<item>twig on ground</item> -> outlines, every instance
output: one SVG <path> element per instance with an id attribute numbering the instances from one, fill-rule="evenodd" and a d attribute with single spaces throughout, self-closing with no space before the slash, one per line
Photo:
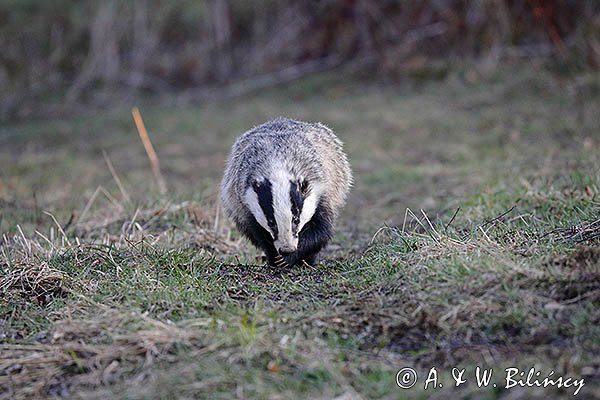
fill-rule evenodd
<path id="1" fill-rule="evenodd" d="M 518 205 L 515 205 L 510 208 L 510 209 L 495 217 L 485 222 L 479 226 L 482 229 L 489 225 L 494 223 L 498 221 L 502 218 L 507 215 L 514 210 L 517 206 Z"/>
<path id="2" fill-rule="evenodd" d="M 143 144 L 151 164 L 152 171 L 154 175 L 158 185 L 161 195 L 166 194 L 166 186 L 160 170 L 160 166 L 158 157 L 151 142 L 146 129 L 139 110 L 136 106 L 132 110 L 132 114 L 141 140 Z"/>
<path id="3" fill-rule="evenodd" d="M 452 223 L 458 214 L 461 209 L 462 208 L 458 207 L 448 223 L 445 226 L 444 230 L 446 233 L 449 227 Z"/>

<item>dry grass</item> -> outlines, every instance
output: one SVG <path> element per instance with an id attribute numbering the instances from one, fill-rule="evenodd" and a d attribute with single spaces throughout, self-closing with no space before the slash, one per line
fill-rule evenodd
<path id="1" fill-rule="evenodd" d="M 14 130 L 11 145 L 25 153 L 20 162 L 9 163 L 13 156 L 0 153 L 0 162 L 10 166 L 0 176 L 1 229 L 0 250 L 0 398 L 22 399 L 43 397 L 128 398 L 204 397 L 229 398 L 330 398 L 465 397 L 538 398 L 573 397 L 569 392 L 548 389 L 480 390 L 471 385 L 459 391 L 399 391 L 393 379 L 402 366 L 414 366 L 421 373 L 436 365 L 447 380 L 451 366 L 532 367 L 586 379 L 583 395 L 599 398 L 600 288 L 599 222 L 600 164 L 596 121 L 587 107 L 578 121 L 560 91 L 545 92 L 558 83 L 548 78 L 500 76 L 470 88 L 451 80 L 406 96 L 376 87 L 365 92 L 342 86 L 342 96 L 332 99 L 306 94 L 324 82 L 308 82 L 238 103 L 215 106 L 198 114 L 169 110 L 144 113 L 149 125 L 157 127 L 153 141 L 159 153 L 169 195 L 161 197 L 133 128 L 129 140 L 118 134 L 78 140 L 79 122 L 54 124 L 51 131 L 66 137 L 49 156 L 40 133 Z M 275 113 L 328 122 L 342 132 L 358 179 L 338 232 L 321 265 L 281 271 L 263 265 L 259 255 L 220 217 L 214 194 L 228 146 L 239 131 Z M 94 133 L 129 124 L 126 120 L 88 121 Z M 168 136 L 175 132 L 193 132 L 202 125 L 201 149 L 196 135 Z M 32 199 L 29 187 L 37 187 L 40 194 Z M 72 179 L 65 183 L 65 171 L 73 171 Z M 35 156 L 53 163 L 51 169 Z"/>
<path id="2" fill-rule="evenodd" d="M 114 383 L 126 378 L 137 370 L 160 360 L 173 360 L 173 346 L 191 346 L 195 342 L 198 348 L 205 348 L 198 343 L 198 327 L 210 327 L 211 319 L 189 321 L 183 326 L 170 325 L 137 313 L 121 313 L 114 310 L 107 310 L 96 304 L 100 309 L 96 315 L 90 315 L 89 319 L 65 320 L 57 322 L 51 334 L 44 344 L 1 344 L 2 355 L 0 359 L 0 386 L 19 388 L 18 396 L 69 395 L 69 388 L 81 386 L 97 387 Z M 8 392 L 8 396 L 15 396 L 18 394 Z"/>
<path id="3" fill-rule="evenodd" d="M 296 329 L 356 343 L 357 359 L 363 359 L 362 352 L 378 349 L 381 357 L 391 357 L 387 368 L 392 369 L 395 362 L 444 367 L 480 361 L 498 365 L 509 360 L 518 360 L 522 352 L 535 354 L 542 363 L 544 352 L 564 357 L 573 352 L 572 346 L 578 343 L 578 360 L 560 371 L 565 374 L 580 374 L 583 368 L 593 375 L 583 351 L 595 349 L 591 331 L 576 332 L 559 327 L 571 325 L 573 312 L 588 309 L 590 321 L 600 320 L 595 304 L 600 303 L 600 253 L 596 247 L 580 247 L 569 255 L 547 258 L 539 264 L 515 254 L 514 247 L 480 229 L 467 238 L 439 232 L 442 226 L 417 224 L 416 230 L 389 228 L 382 232 L 367 252 L 345 267 L 330 265 L 284 274 L 259 268 L 231 266 L 219 263 L 200 273 L 206 279 L 216 273 L 218 281 L 224 281 L 212 306 L 221 309 L 232 302 L 244 305 L 241 309 L 256 308 L 262 298 L 282 313 L 261 343 L 257 336 L 262 325 L 243 315 L 236 317 L 238 328 L 231 331 L 219 317 L 187 318 L 173 322 L 113 304 L 102 304 L 93 299 L 96 291 L 84 275 L 65 272 L 49 266 L 40 253 L 42 243 L 29 239 L 17 262 L 12 262 L 0 283 L 4 296 L 20 296 L 43 306 L 62 298 L 69 297 L 68 306 L 59 313 L 50 330 L 39 333 L 32 340 L 3 343 L 0 361 L 0 384 L 8 388 L 7 396 L 25 398 L 51 394 L 65 396 L 136 379 L 154 385 L 151 375 L 144 378 L 142 373 L 156 365 L 177 365 L 183 352 L 199 357 L 210 355 L 226 363 L 232 350 L 252 353 L 255 358 L 272 345 L 269 335 L 274 331 L 292 332 Z M 124 235 L 120 240 L 112 239 L 113 258 L 110 251 L 95 251 L 92 244 L 61 248 L 59 252 L 75 254 L 73 269 L 92 270 L 104 262 L 115 266 L 113 273 L 106 271 L 101 279 L 132 279 L 122 270 L 139 264 L 124 263 L 117 250 L 157 245 L 150 235 L 146 238 L 153 243 L 134 242 Z M 193 393 L 214 386 L 223 388 L 223 378 L 201 381 L 186 389 Z M 296 367 L 279 367 L 280 361 L 271 361 L 266 371 L 283 368 L 292 374 Z M 307 298 L 316 305 L 313 316 L 306 319 Z M 307 342 L 298 352 L 306 356 L 316 350 Z M 150 283 L 152 270 L 141 271 Z M 364 374 L 350 365 L 349 374 Z M 558 341 L 566 345 L 564 352 L 554 345 Z M 331 312 L 319 304 L 335 305 Z M 47 246 L 49 252 L 57 251 L 57 246 Z"/>

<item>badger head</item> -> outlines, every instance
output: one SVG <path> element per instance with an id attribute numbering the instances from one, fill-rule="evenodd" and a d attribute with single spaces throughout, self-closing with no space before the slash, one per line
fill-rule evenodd
<path id="1" fill-rule="evenodd" d="M 303 227 L 310 221 L 314 214 L 320 199 L 321 193 L 320 185 L 316 182 L 310 182 L 302 176 L 298 176 L 283 168 L 274 168 L 270 175 L 251 179 L 245 192 L 244 200 L 246 204 L 258 223 L 271 235 L 275 249 L 281 254 L 285 255 L 295 252 L 298 247 L 298 237 Z"/>

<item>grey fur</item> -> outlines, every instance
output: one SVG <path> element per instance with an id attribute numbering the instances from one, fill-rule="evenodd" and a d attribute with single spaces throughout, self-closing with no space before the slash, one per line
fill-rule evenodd
<path id="1" fill-rule="evenodd" d="M 242 233 L 247 232 L 250 211 L 244 201 L 246 191 L 253 181 L 262 179 L 270 174 L 275 165 L 280 165 L 294 177 L 302 177 L 312 183 L 321 185 L 322 191 L 320 200 L 331 212 L 332 225 L 337 218 L 340 208 L 344 205 L 352 180 L 352 173 L 341 142 L 331 129 L 320 123 L 309 123 L 297 121 L 287 118 L 278 118 L 250 130 L 239 137 L 233 146 L 226 165 L 221 187 L 221 200 L 226 214 L 235 223 Z"/>

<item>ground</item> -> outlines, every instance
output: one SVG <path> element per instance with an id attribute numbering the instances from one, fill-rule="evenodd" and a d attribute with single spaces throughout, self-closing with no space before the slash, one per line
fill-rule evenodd
<path id="1" fill-rule="evenodd" d="M 595 72 L 561 76 L 539 65 L 507 65 L 491 73 L 461 68 L 440 80 L 388 82 L 340 73 L 320 75 L 230 101 L 192 106 L 171 101 L 139 107 L 157 153 L 168 190 L 161 196 L 128 108 L 79 116 L 0 127 L 0 398 L 37 398 L 43 396 L 123 398 L 313 398 L 571 398 L 577 388 L 506 387 L 506 367 L 534 368 L 540 381 L 551 374 L 585 381 L 578 398 L 600 398 L 600 118 L 600 78 Z M 336 131 L 345 144 L 355 175 L 355 185 L 339 221 L 337 233 L 319 265 L 281 271 L 265 266 L 260 256 L 225 220 L 217 203 L 218 185 L 227 153 L 237 134 L 278 115 L 325 123 Z M 396 373 L 406 366 L 420 374 L 416 387 L 402 390 L 396 385 Z M 490 385 L 478 389 L 474 374 L 477 366 L 494 370 Z M 466 383 L 453 389 L 452 367 L 465 368 Z M 444 387 L 423 387 L 434 366 Z"/>

